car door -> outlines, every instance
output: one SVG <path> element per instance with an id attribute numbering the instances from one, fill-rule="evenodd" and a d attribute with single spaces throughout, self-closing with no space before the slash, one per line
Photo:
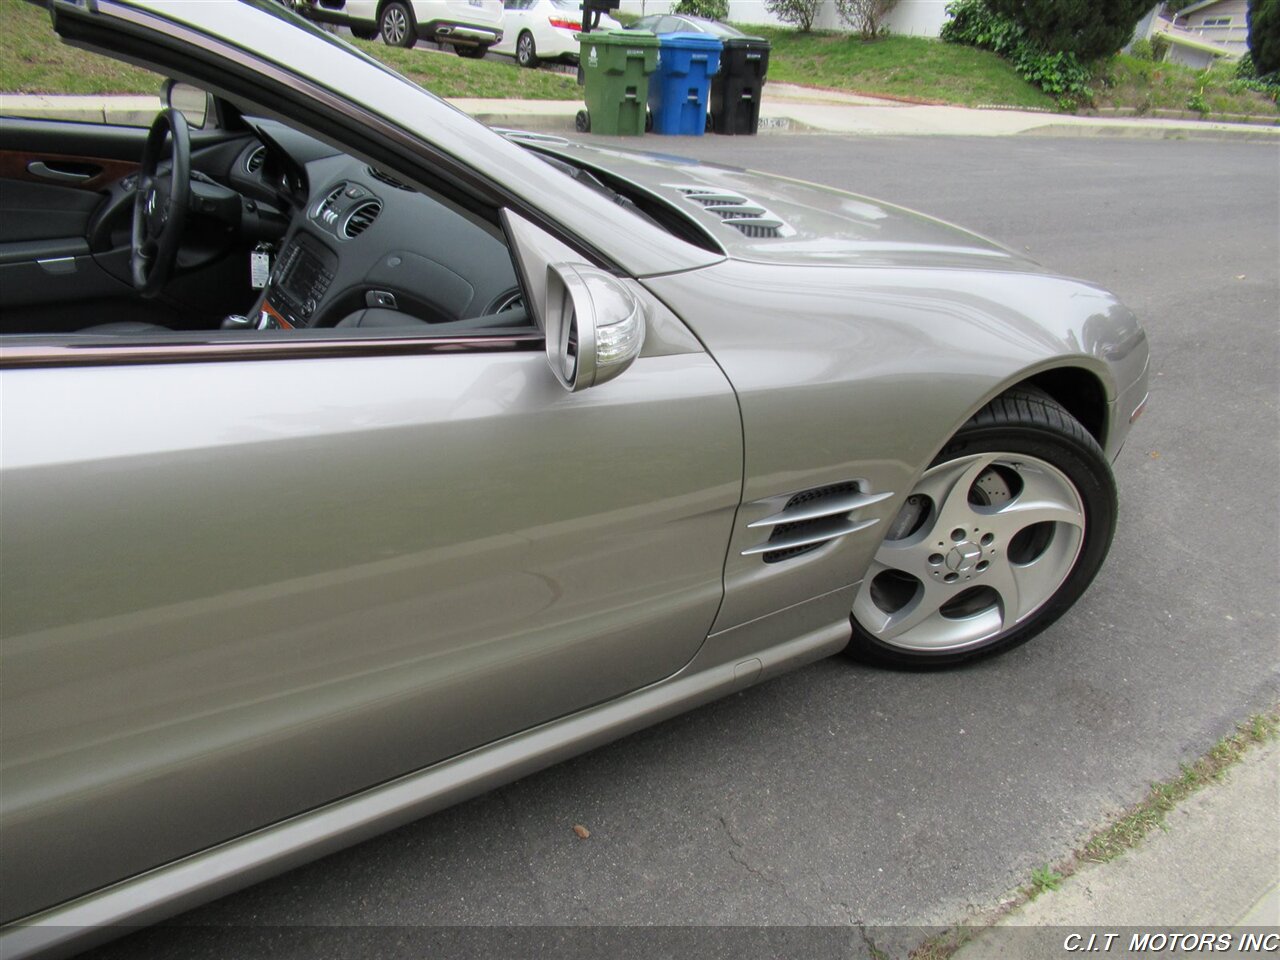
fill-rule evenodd
<path id="1" fill-rule="evenodd" d="M 548 368 L 539 333 L 502 333 L 389 349 L 378 340 L 264 355 L 251 342 L 203 355 L 184 345 L 117 346 L 103 351 L 10 344 L 2 356 L 3 500 L 0 504 L 3 695 L 0 699 L 1 899 L 9 920 L 524 729 L 663 679 L 688 662 L 706 637 L 722 596 L 722 564 L 741 485 L 741 427 L 732 391 L 716 364 L 674 320 L 653 307 L 668 329 L 619 379 L 580 394 L 565 393 Z"/>
<path id="2" fill-rule="evenodd" d="M 129 274 L 131 197 L 115 186 L 132 180 L 148 130 L 122 121 L 154 116 L 151 110 L 122 110 L 113 115 L 111 123 L 12 116 L 0 117 L 0 331 L 69 331 L 85 313 L 83 306 L 91 303 L 95 322 L 141 321 L 166 323 L 175 311 L 198 305 L 217 314 L 245 292 L 242 264 L 216 243 L 208 243 L 199 260 L 186 265 L 184 287 L 170 289 L 162 300 L 139 301 Z M 236 136 L 219 129 L 192 129 L 193 166 L 217 171 L 236 150 Z M 6 112 L 23 109 L 5 102 Z"/>

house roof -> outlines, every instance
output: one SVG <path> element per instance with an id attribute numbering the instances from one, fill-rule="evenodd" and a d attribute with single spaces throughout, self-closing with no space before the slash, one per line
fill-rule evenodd
<path id="1" fill-rule="evenodd" d="M 1221 44 L 1207 40 L 1176 27 L 1172 27 L 1168 21 L 1161 19 L 1156 23 L 1155 32 L 1173 44 L 1199 50 L 1234 59 L 1237 55 L 1233 53 Z"/>
<path id="2" fill-rule="evenodd" d="M 1177 16 L 1181 17 L 1191 13 L 1211 7 L 1219 3 L 1227 2 L 1225 0 L 1199 0 L 1183 8 L 1177 12 Z"/>

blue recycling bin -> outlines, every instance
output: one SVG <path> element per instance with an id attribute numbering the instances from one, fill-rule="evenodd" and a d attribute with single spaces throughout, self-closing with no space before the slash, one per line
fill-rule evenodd
<path id="1" fill-rule="evenodd" d="M 660 61 L 657 69 L 650 77 L 648 100 L 653 120 L 653 132 L 668 135 L 702 135 L 706 129 L 711 78 L 718 72 L 722 44 L 719 38 L 702 33 L 678 32 L 660 35 Z"/>

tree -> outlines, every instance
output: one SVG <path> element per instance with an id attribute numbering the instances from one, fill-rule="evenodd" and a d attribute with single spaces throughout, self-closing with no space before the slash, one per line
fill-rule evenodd
<path id="1" fill-rule="evenodd" d="M 727 20 L 729 12 L 727 0 L 679 0 L 672 12 L 679 14 L 701 17 L 713 20 Z"/>
<path id="2" fill-rule="evenodd" d="M 898 0 L 835 0 L 836 9 L 841 19 L 857 30 L 864 40 L 871 40 L 882 34 L 884 17 L 896 6 Z"/>
<path id="3" fill-rule="evenodd" d="M 1249 0 L 1247 11 L 1248 39 L 1250 54 L 1256 74 L 1261 78 L 1280 70 L 1280 0 Z"/>
<path id="4" fill-rule="evenodd" d="M 765 9 L 783 22 L 798 26 L 801 32 L 811 32 L 813 24 L 824 0 L 765 0 Z"/>
<path id="5" fill-rule="evenodd" d="M 1083 63 L 1114 55 L 1131 39 L 1138 22 L 1152 5 L 1152 0 L 987 0 L 987 5 L 995 12 L 1009 18 L 1022 27 L 1028 40 L 1044 51 L 1051 53 L 1073 53 Z"/>

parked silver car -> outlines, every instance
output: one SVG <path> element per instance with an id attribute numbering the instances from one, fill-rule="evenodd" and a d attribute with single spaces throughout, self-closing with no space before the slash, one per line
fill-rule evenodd
<path id="1" fill-rule="evenodd" d="M 179 77 L 165 108 L 150 129 L 4 119 L 8 165 L 1 279 L 3 425 L 0 897 L 5 958 L 84 945 L 116 924 L 158 918 L 427 813 L 676 713 L 842 649 L 887 664 L 944 664 L 1005 650 L 1046 628 L 1081 595 L 1101 566 L 1116 523 L 1116 494 L 1110 468 L 1147 396 L 1147 342 L 1138 321 L 1104 289 L 1053 274 L 996 243 L 880 201 L 790 180 L 538 135 L 493 132 L 273 2 L 51 1 L 54 25 L 63 38 Z"/>

